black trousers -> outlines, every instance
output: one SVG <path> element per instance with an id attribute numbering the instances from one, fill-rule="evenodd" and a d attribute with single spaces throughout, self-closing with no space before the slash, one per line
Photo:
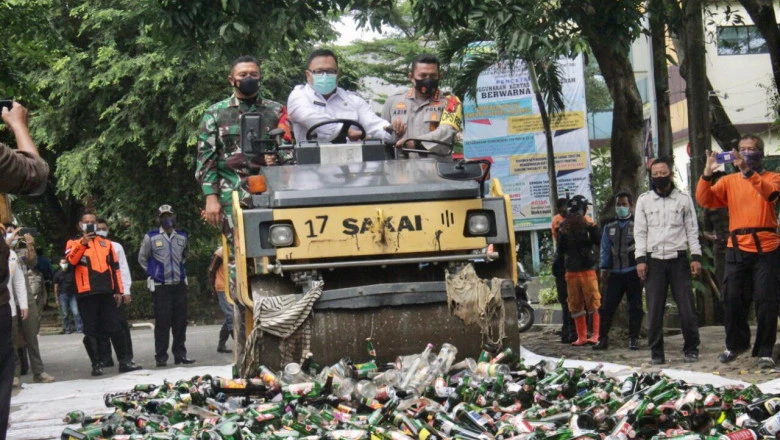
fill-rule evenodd
<path id="1" fill-rule="evenodd" d="M 98 338 L 109 335 L 120 330 L 119 323 L 119 310 L 112 294 L 104 293 L 99 294 L 89 294 L 85 295 L 79 294 L 78 301 L 79 313 L 81 314 L 83 323 L 83 332 L 85 336 Z"/>
<path id="2" fill-rule="evenodd" d="M 644 313 L 642 299 L 642 286 L 636 270 L 624 273 L 610 273 L 607 288 L 605 294 L 602 298 L 602 303 L 600 311 L 601 320 L 600 327 L 600 334 L 602 338 L 607 337 L 609 331 L 611 327 L 612 320 L 619 305 L 625 295 L 627 298 L 629 306 L 629 337 L 634 338 L 638 338 Z"/>
<path id="3" fill-rule="evenodd" d="M 12 327 L 11 309 L 10 304 L 6 304 L 0 307 L 0 440 L 5 440 L 10 410 L 10 404 L 13 380 L 14 376 L 14 360 L 12 334 Z"/>
<path id="4" fill-rule="evenodd" d="M 648 271 L 645 287 L 647 298 L 648 322 L 649 331 L 648 342 L 653 357 L 664 357 L 663 324 L 667 293 L 670 287 L 679 313 L 684 342 L 683 353 L 688 354 L 698 354 L 698 347 L 700 342 L 697 319 L 695 313 L 689 260 L 685 257 L 663 260 L 651 258 L 647 259 Z"/>
<path id="5" fill-rule="evenodd" d="M 565 276 L 564 257 L 555 255 L 557 256 L 553 262 L 552 271 L 554 276 L 558 301 L 561 307 L 562 313 L 562 338 L 574 333 L 574 326 L 568 306 L 568 291 Z"/>
<path id="6" fill-rule="evenodd" d="M 127 314 L 126 309 L 127 307 L 124 303 L 119 306 L 118 311 L 120 334 L 115 336 L 123 339 L 118 348 L 114 343 L 114 349 L 116 352 L 118 364 L 130 364 L 133 360 L 133 350 L 129 324 L 127 320 Z M 113 362 L 111 351 L 112 341 L 108 336 L 100 337 L 100 357 L 104 365 L 109 364 Z"/>
<path id="7" fill-rule="evenodd" d="M 172 333 L 173 339 L 171 350 L 175 359 L 181 359 L 186 358 L 187 352 L 185 347 L 187 320 L 187 293 L 185 283 L 175 285 L 156 285 L 153 295 L 155 322 L 155 357 L 158 362 L 165 362 L 168 358 L 169 337 Z"/>
<path id="8" fill-rule="evenodd" d="M 776 338 L 778 311 L 778 294 L 780 294 L 780 278 L 777 274 L 780 263 L 780 249 L 760 255 L 756 253 L 744 252 L 738 249 L 728 248 L 726 255 L 725 276 L 723 297 L 725 332 L 726 330 L 726 349 L 733 351 L 744 351 L 750 347 L 750 330 L 748 322 L 749 308 L 754 300 L 757 326 L 755 342 L 752 351 L 752 356 L 771 357 Z"/>

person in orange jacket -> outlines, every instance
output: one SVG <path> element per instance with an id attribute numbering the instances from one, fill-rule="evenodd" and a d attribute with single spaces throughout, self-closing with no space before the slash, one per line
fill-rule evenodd
<path id="1" fill-rule="evenodd" d="M 774 368 L 775 364 L 772 355 L 776 339 L 778 309 L 779 280 L 776 274 L 780 261 L 780 237 L 777 233 L 778 222 L 775 213 L 775 207 L 780 197 L 780 174 L 764 170 L 762 163 L 764 148 L 763 140 L 756 135 L 746 134 L 740 139 L 733 164 L 740 172 L 721 177 L 713 186 L 712 179 L 713 172 L 719 167 L 717 153 L 710 153 L 702 175 L 697 185 L 696 198 L 700 205 L 710 209 L 728 207 L 730 235 L 727 244 L 723 300 L 726 337 L 726 349 L 718 358 L 721 363 L 731 362 L 740 354 L 750 349 L 750 329 L 748 321 L 748 313 L 751 303 L 755 301 L 757 330 L 751 356 L 758 357 L 759 368 Z"/>
<path id="2" fill-rule="evenodd" d="M 101 361 L 99 341 L 101 336 L 110 337 L 118 354 L 123 353 L 126 349 L 120 325 L 119 307 L 122 303 L 123 288 L 118 258 L 111 241 L 95 234 L 97 218 L 94 213 L 84 213 L 79 224 L 82 231 L 82 235 L 68 241 L 66 245 L 65 256 L 69 264 L 73 267 L 76 281 L 78 308 L 83 320 L 84 344 L 92 365 L 92 376 L 99 376 L 103 374 L 103 365 Z"/>

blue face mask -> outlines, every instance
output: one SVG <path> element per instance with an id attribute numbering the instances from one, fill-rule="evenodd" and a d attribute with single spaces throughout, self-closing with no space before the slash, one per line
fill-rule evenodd
<path id="1" fill-rule="evenodd" d="M 617 214 L 619 218 L 625 218 L 629 216 L 630 215 L 630 211 L 629 207 L 623 206 L 616 206 L 615 209 Z"/>
<path id="2" fill-rule="evenodd" d="M 313 81 L 312 85 L 313 89 L 322 95 L 326 95 L 333 92 L 337 86 L 337 74 L 333 74 L 323 73 L 324 74 L 313 75 Z"/>
<path id="3" fill-rule="evenodd" d="M 172 218 L 161 219 L 161 226 L 165 229 L 170 229 L 174 227 L 175 225 L 175 220 Z"/>

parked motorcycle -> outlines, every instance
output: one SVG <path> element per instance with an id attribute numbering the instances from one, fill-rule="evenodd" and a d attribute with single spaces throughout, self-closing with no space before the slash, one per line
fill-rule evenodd
<path id="1" fill-rule="evenodd" d="M 519 332 L 525 332 L 533 325 L 535 317 L 534 310 L 530 304 L 527 291 L 528 282 L 531 280 L 531 276 L 524 270 L 523 264 L 519 261 L 517 262 L 518 270 L 518 282 L 515 287 L 517 308 L 518 312 L 518 322 Z"/>

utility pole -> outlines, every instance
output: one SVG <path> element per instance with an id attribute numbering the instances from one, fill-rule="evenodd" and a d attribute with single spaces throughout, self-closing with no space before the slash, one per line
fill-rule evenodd
<path id="1" fill-rule="evenodd" d="M 690 174 L 689 189 L 694 192 L 698 181 L 703 171 L 706 160 L 706 151 L 711 148 L 711 139 L 709 122 L 710 118 L 706 68 L 705 46 L 702 10 L 702 0 L 684 0 L 684 18 L 686 38 L 687 42 L 685 63 L 687 68 L 686 92 L 688 108 L 689 138 L 691 147 Z"/>

